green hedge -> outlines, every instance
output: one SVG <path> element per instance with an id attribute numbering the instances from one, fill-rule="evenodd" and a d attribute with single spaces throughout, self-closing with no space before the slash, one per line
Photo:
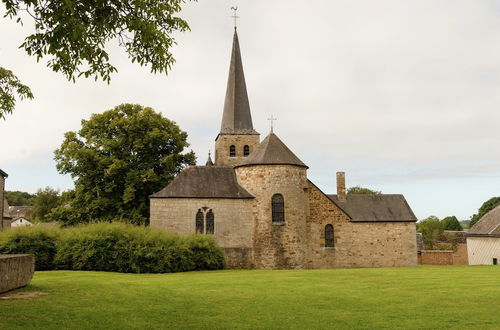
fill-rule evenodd
<path id="1" fill-rule="evenodd" d="M 0 253 L 31 253 L 36 255 L 36 270 L 62 269 L 108 271 L 134 273 L 160 273 L 220 269 L 224 268 L 224 257 L 221 249 L 217 247 L 212 237 L 199 235 L 192 235 L 183 237 L 177 236 L 158 230 L 119 223 L 100 223 L 61 229 L 33 227 L 26 227 L 10 230 L 0 235 Z"/>

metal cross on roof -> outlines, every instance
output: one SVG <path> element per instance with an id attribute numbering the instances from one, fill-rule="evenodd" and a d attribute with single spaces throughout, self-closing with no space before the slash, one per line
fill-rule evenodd
<path id="1" fill-rule="evenodd" d="M 271 117 L 266 120 L 269 120 L 271 123 L 271 133 L 273 133 L 273 122 L 278 119 L 274 117 L 273 116 L 272 114 Z"/>
<path id="2" fill-rule="evenodd" d="M 235 11 L 234 12 L 233 16 L 231 16 L 234 20 L 234 27 L 236 31 L 237 25 L 237 19 L 240 17 L 236 15 L 238 9 L 237 5 L 236 7 L 231 7 L 231 10 Z"/>

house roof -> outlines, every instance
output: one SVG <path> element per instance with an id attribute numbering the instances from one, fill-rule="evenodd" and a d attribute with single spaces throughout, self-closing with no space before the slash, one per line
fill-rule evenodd
<path id="1" fill-rule="evenodd" d="M 403 195 L 397 194 L 353 194 L 349 195 L 346 195 L 346 200 L 340 201 L 336 195 L 326 195 L 350 216 L 352 222 L 416 222 L 417 219 Z"/>
<path id="2" fill-rule="evenodd" d="M 8 209 L 10 216 L 14 218 L 18 217 L 22 217 L 29 220 L 31 219 L 31 214 L 34 208 L 33 206 L 9 206 Z"/>
<path id="3" fill-rule="evenodd" d="M 238 184 L 235 172 L 232 167 L 208 166 L 190 166 L 179 174 L 172 182 L 160 191 L 150 196 L 152 198 L 219 198 L 238 199 L 253 198 L 255 197 Z"/>
<path id="4" fill-rule="evenodd" d="M 238 36 L 235 29 L 233 37 L 233 42 L 231 59 L 228 79 L 222 120 L 220 134 L 258 134 L 253 128 L 252 120 L 246 86 L 240 50 Z"/>
<path id="5" fill-rule="evenodd" d="M 480 236 L 500 237 L 500 205 L 499 205 L 487 213 L 471 228 L 469 230 L 467 233 L 467 237 Z"/>
<path id="6" fill-rule="evenodd" d="M 0 168 L 0 175 L 6 178 L 8 177 L 8 174 L 2 170 Z"/>
<path id="7" fill-rule="evenodd" d="M 236 166 L 237 167 L 241 166 L 262 165 L 293 165 L 308 168 L 273 132 L 271 132 L 260 144 L 253 153 L 244 160 L 241 164 Z"/>

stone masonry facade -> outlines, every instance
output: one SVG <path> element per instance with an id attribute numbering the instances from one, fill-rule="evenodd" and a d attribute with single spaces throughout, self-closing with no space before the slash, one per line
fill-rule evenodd
<path id="1" fill-rule="evenodd" d="M 212 209 L 215 216 L 215 227 L 214 236 L 219 246 L 225 250 L 228 267 L 233 268 L 293 269 L 413 266 L 417 264 L 415 222 L 352 222 L 347 215 L 313 184 L 307 180 L 306 169 L 302 167 L 286 165 L 271 165 L 267 166 L 244 166 L 235 168 L 238 181 L 247 191 L 254 195 L 255 199 L 165 198 L 151 198 L 151 226 L 179 234 L 195 234 L 195 218 L 197 210 L 204 207 Z M 276 193 L 283 194 L 285 205 L 285 223 L 272 223 L 271 198 Z M 325 247 L 325 227 L 328 223 L 334 226 L 334 247 Z"/>
<path id="2" fill-rule="evenodd" d="M 304 268 L 306 253 L 307 237 L 305 229 L 308 212 L 307 193 L 307 181 L 305 168 L 286 165 L 272 165 L 268 166 L 261 166 L 239 167 L 235 169 L 240 184 L 255 197 L 252 204 L 254 226 L 254 252 L 255 264 L 257 268 L 271 269 L 276 268 Z M 281 223 L 272 222 L 271 200 L 274 194 L 282 194 L 284 198 L 285 210 L 285 221 Z"/>
<path id="3" fill-rule="evenodd" d="M 221 199 L 201 198 L 197 199 L 187 198 L 152 198 L 150 201 L 151 210 L 150 219 L 150 226 L 156 228 L 163 229 L 170 232 L 182 235 L 195 234 L 195 218 L 198 210 L 204 208 L 211 209 L 214 214 L 215 222 L 214 236 L 219 246 L 225 250 L 227 265 L 232 268 L 252 268 L 253 258 L 252 240 L 253 232 L 253 228 L 250 199 Z"/>
<path id="4" fill-rule="evenodd" d="M 241 163 L 245 157 L 243 152 L 245 144 L 249 146 L 250 155 L 259 145 L 260 135 L 256 134 L 250 134 L 246 135 L 242 134 L 235 135 L 223 134 L 219 134 L 216 140 L 215 147 L 215 164 L 218 166 L 234 166 Z M 230 145 L 234 145 L 235 147 L 236 156 L 232 158 L 229 154 Z"/>

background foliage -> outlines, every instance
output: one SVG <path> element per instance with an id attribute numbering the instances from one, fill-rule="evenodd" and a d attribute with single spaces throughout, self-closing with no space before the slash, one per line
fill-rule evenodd
<path id="1" fill-rule="evenodd" d="M 27 192 L 17 191 L 4 191 L 4 196 L 7 200 L 9 204 L 9 205 L 14 206 L 12 205 L 19 206 L 32 206 L 34 202 L 35 196 L 34 194 L 31 194 Z"/>
<path id="2" fill-rule="evenodd" d="M 480 220 L 480 218 L 500 204 L 500 197 L 492 197 L 481 205 L 482 206 L 478 209 L 478 213 L 471 216 L 471 221 L 469 226 L 472 228 L 472 226 Z"/>
<path id="3" fill-rule="evenodd" d="M 354 186 L 347 189 L 347 194 L 381 194 L 382 192 L 363 187 L 358 186 Z"/>

